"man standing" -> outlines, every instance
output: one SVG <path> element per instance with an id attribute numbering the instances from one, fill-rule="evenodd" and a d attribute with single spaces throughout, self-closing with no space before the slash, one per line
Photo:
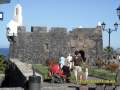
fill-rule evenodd
<path id="1" fill-rule="evenodd" d="M 73 69 L 76 81 L 77 83 L 79 73 L 82 72 L 82 69 L 80 65 L 82 63 L 82 59 L 80 55 L 79 56 L 79 51 L 75 51 L 75 54 L 73 58 L 74 65 L 74 69 Z"/>

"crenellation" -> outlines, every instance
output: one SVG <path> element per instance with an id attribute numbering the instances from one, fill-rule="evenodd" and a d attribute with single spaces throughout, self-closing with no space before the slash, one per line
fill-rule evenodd
<path id="1" fill-rule="evenodd" d="M 26 32 L 26 27 L 24 26 L 19 26 L 17 32 L 19 33 L 22 32 L 20 33 Z"/>
<path id="2" fill-rule="evenodd" d="M 67 33 L 67 28 L 61 27 L 51 27 L 51 31 L 50 29 L 51 32 L 62 34 L 60 33 Z"/>
<path id="3" fill-rule="evenodd" d="M 42 33 L 47 33 L 47 27 L 34 26 L 31 27 L 31 32 Z"/>

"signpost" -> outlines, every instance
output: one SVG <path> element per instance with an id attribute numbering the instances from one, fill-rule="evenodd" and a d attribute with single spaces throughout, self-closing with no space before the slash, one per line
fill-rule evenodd
<path id="1" fill-rule="evenodd" d="M 11 0 L 0 0 L 0 4 L 5 4 L 10 3 Z"/>
<path id="2" fill-rule="evenodd" d="M 3 12 L 0 12 L 0 20 L 3 20 Z"/>
<path id="3" fill-rule="evenodd" d="M 10 3 L 11 0 L 0 0 L 0 4 L 5 4 Z M 2 11 L 1 13 L 0 11 L 0 20 L 3 20 L 3 16 L 4 16 Z"/>

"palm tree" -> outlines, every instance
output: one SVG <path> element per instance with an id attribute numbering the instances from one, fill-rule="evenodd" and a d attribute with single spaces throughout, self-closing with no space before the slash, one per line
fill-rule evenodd
<path id="1" fill-rule="evenodd" d="M 114 51 L 115 50 L 111 47 L 108 46 L 104 48 L 104 52 L 106 56 L 107 55 L 108 60 L 109 59 L 113 56 L 110 55 L 112 55 Z"/>
<path id="2" fill-rule="evenodd" d="M 104 48 L 104 52 L 108 54 L 108 53 L 111 54 L 113 53 L 114 49 L 111 47 L 108 46 Z"/>

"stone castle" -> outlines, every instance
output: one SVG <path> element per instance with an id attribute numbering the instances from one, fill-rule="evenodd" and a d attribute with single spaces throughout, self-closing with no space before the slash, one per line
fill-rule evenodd
<path id="1" fill-rule="evenodd" d="M 73 54 L 75 50 L 83 50 L 86 54 L 87 56 L 91 56 L 94 58 L 102 54 L 103 45 L 102 36 L 102 32 L 100 24 L 97 27 L 93 28 L 75 28 L 71 31 L 70 31 L 63 27 L 53 27 L 49 30 L 48 31 L 47 27 L 38 27 L 40 26 L 31 27 L 31 32 L 27 32 L 26 27 L 22 26 L 22 6 L 19 4 L 17 4 L 14 9 L 14 13 L 13 17 L 10 21 L 7 26 L 7 36 L 8 40 L 10 43 L 10 53 L 9 57 L 12 58 L 17 58 L 22 61 L 30 63 L 45 63 L 47 58 L 53 57 L 58 59 L 61 55 L 64 55 L 66 57 L 69 53 Z"/>
<path id="2" fill-rule="evenodd" d="M 86 56 L 90 56 L 94 58 L 97 56 L 101 55 L 103 50 L 103 46 L 102 33 L 101 26 L 98 26 L 94 28 L 75 28 L 71 31 L 68 31 L 66 28 L 62 27 L 53 27 L 49 30 L 48 31 L 47 27 L 41 27 L 37 26 L 31 27 L 31 32 L 26 31 L 26 27 L 22 26 L 20 26 L 19 28 L 18 26 L 17 36 L 14 36 L 8 37 L 8 39 L 10 43 L 10 58 L 18 58 L 18 59 L 27 63 L 40 63 L 44 64 L 48 58 L 53 57 L 57 58 L 57 59 L 62 55 L 64 55 L 66 57 L 69 53 L 73 54 L 75 50 L 83 50 L 86 54 Z"/>

